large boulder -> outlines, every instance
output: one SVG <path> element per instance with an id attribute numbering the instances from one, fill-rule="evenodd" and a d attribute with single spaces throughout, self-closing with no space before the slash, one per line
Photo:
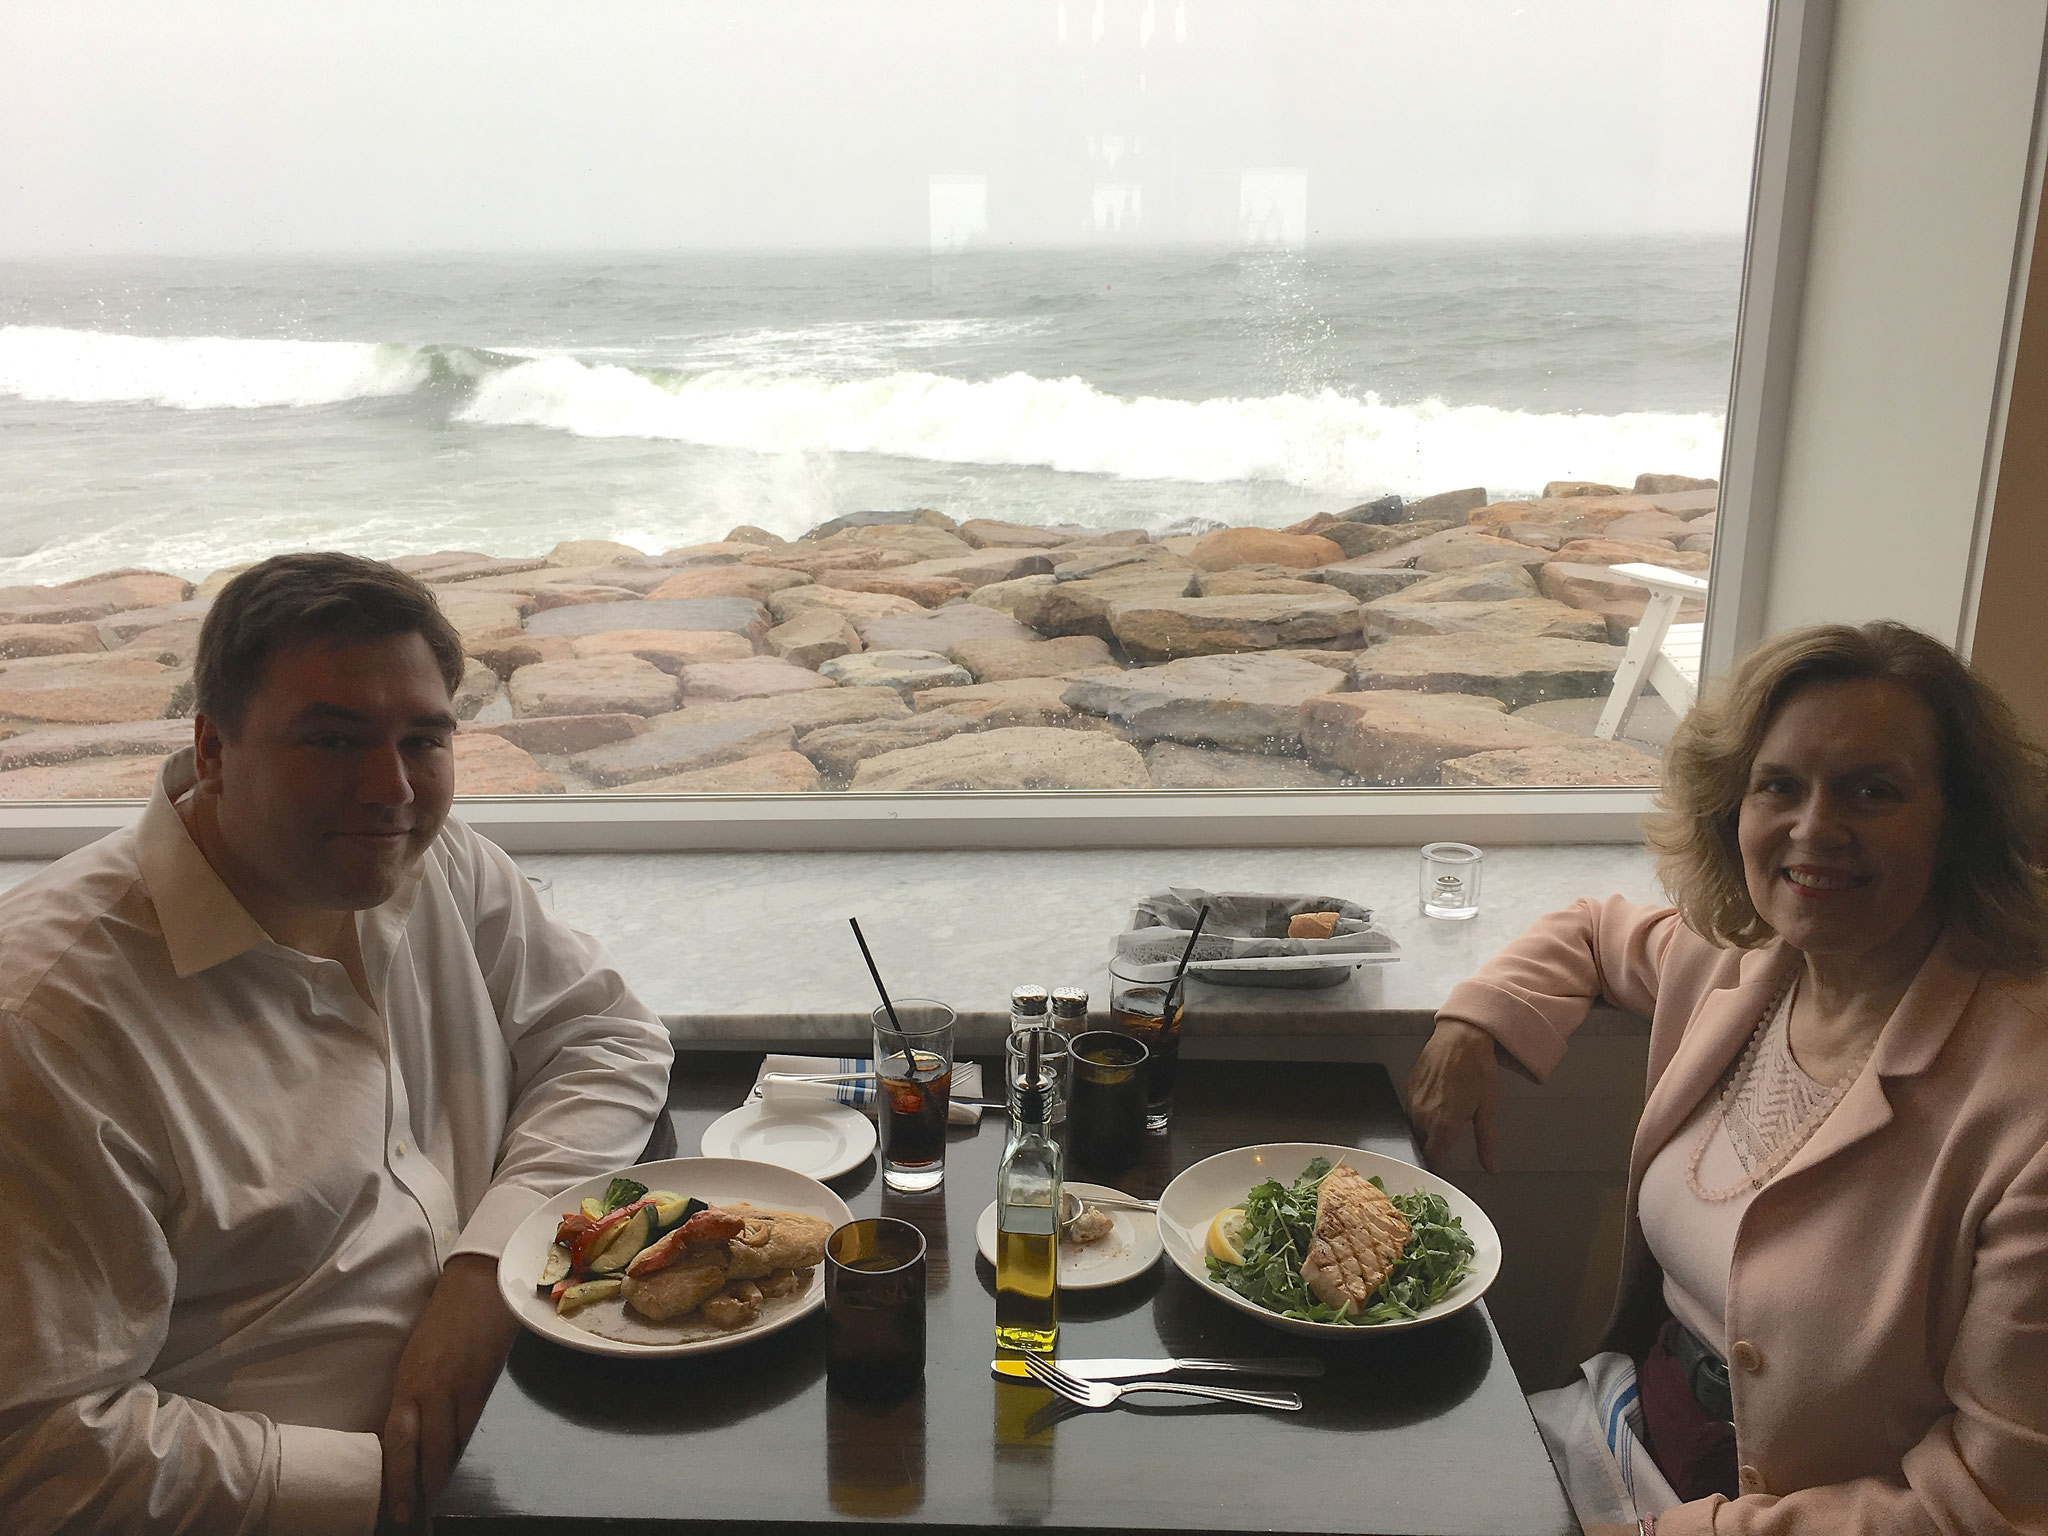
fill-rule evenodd
<path id="1" fill-rule="evenodd" d="M 176 624 L 203 620 L 211 604 L 205 600 L 188 600 L 154 607 L 117 612 L 97 621 L 97 627 L 105 649 L 118 649 L 137 636 L 151 630 Z"/>
<path id="2" fill-rule="evenodd" d="M 89 653 L 107 649 L 96 626 L 89 622 L 68 623 L 15 623 L 0 625 L 0 661 L 40 656 Z"/>
<path id="3" fill-rule="evenodd" d="M 746 634 L 717 630 L 622 629 L 572 637 L 545 636 L 536 638 L 566 640 L 576 658 L 623 655 L 636 657 L 670 674 L 678 674 L 683 667 L 708 662 L 743 660 L 755 655 L 755 645 Z"/>
<path id="4" fill-rule="evenodd" d="M 915 650 L 874 650 L 827 660 L 819 669 L 820 675 L 842 686 L 857 687 L 882 686 L 910 694 L 925 689 L 964 686 L 975 681 L 971 673 L 941 653 Z"/>
<path id="5" fill-rule="evenodd" d="M 916 509 L 862 510 L 838 516 L 818 525 L 800 537 L 805 540 L 822 540 L 854 529 L 922 528 L 951 533 L 957 526 L 955 521 L 943 513 L 927 508 Z"/>
<path id="6" fill-rule="evenodd" d="M 1640 512 L 1662 512 L 1687 521 L 1714 509 L 1717 492 L 1693 491 L 1654 495 L 1616 494 L 1495 502 L 1467 514 L 1468 524 L 1479 527 L 1527 522 L 1576 528 L 1594 534 L 1619 518 Z"/>
<path id="7" fill-rule="evenodd" d="M 1430 575 L 1399 592 L 1398 600 L 1404 603 L 1457 602 L 1502 602 L 1535 597 L 1538 589 L 1533 573 L 1517 560 L 1477 565 Z"/>
<path id="8" fill-rule="evenodd" d="M 1500 563 L 1515 563 L 1532 570 L 1551 556 L 1549 550 L 1470 532 L 1463 537 L 1449 537 L 1441 544 L 1425 548 L 1419 543 L 1411 563 L 1414 569 L 1435 573 L 1459 571 Z"/>
<path id="9" fill-rule="evenodd" d="M 1257 655 L 1207 655 L 1172 661 L 1160 666 L 1075 679 L 1061 698 L 1073 708 L 1114 720 L 1136 738 L 1211 744 L 1245 751 L 1274 753 L 1299 752 L 1301 741 L 1301 706 L 1309 699 L 1344 688 L 1346 677 L 1337 671 L 1300 660 Z"/>
<path id="10" fill-rule="evenodd" d="M 803 610 L 790 620 L 771 629 L 765 639 L 768 653 L 796 665 L 815 670 L 824 662 L 859 651 L 863 647 L 858 634 L 845 615 L 829 609 L 816 607 Z"/>
<path id="11" fill-rule="evenodd" d="M 744 635 L 750 642 L 761 642 L 770 626 L 768 613 L 758 601 L 737 597 L 653 601 L 643 600 L 576 605 L 537 613 L 527 622 L 528 633 L 579 636 L 626 630 L 656 630 L 722 632 Z"/>
<path id="12" fill-rule="evenodd" d="M 1581 480 L 1559 480 L 1546 483 L 1543 493 L 1544 499 L 1562 499 L 1586 497 L 1607 497 L 1627 494 L 1626 488 L 1606 483 Z"/>
<path id="13" fill-rule="evenodd" d="M 1447 693 L 1486 695 L 1513 709 L 1547 699 L 1594 696 L 1610 692 L 1614 673 L 1624 654 L 1620 647 L 1576 640 L 1483 633 L 1468 633 L 1431 637 L 1404 637 L 1385 641 L 1362 652 L 1352 672 L 1353 686 L 1362 691 L 1398 690 L 1432 694 Z"/>
<path id="14" fill-rule="evenodd" d="M 817 584 L 856 592 L 883 595 L 906 599 L 925 608 L 934 608 L 964 597 L 973 589 L 968 583 L 953 579 L 911 578 L 890 570 L 869 572 L 820 572 L 815 579 Z"/>
<path id="15" fill-rule="evenodd" d="M 1243 527 L 1222 529 L 1200 537 L 1189 554 L 1190 562 L 1200 570 L 1217 571 L 1249 564 L 1266 564 L 1307 569 L 1344 560 L 1346 552 L 1331 540 L 1315 535 L 1291 534 L 1269 529 Z"/>
<path id="16" fill-rule="evenodd" d="M 783 725 L 802 731 L 829 724 L 907 716 L 911 709 L 894 690 L 834 688 L 736 700 L 698 702 L 650 721 L 651 729 L 743 722 L 758 726 Z"/>
<path id="17" fill-rule="evenodd" d="M 740 597 L 763 602 L 773 592 L 804 584 L 807 579 L 804 573 L 764 566 L 736 564 L 720 564 L 682 571 L 667 577 L 647 594 L 647 601 L 660 601 L 723 597 Z"/>
<path id="18" fill-rule="evenodd" d="M 192 594 L 192 584 L 178 577 L 148 572 L 121 572 L 53 586 L 24 586 L 0 588 L 0 625 L 23 623 L 70 623 L 94 621 L 117 612 L 181 602 Z"/>
<path id="19" fill-rule="evenodd" d="M 457 795 L 523 795 L 563 793 L 564 786 L 558 777 L 540 766 L 528 752 L 502 737 L 478 731 L 466 730 L 457 732 L 453 745 L 454 784 Z"/>
<path id="20" fill-rule="evenodd" d="M 1611 640 L 1623 641 L 1629 628 L 1639 624 L 1650 595 L 1648 589 L 1630 578 L 1612 573 L 1608 567 L 1553 559 L 1538 570 L 1538 584 L 1543 596 L 1604 617 Z M 1689 599 L 1682 604 L 1677 617 L 1684 622 L 1698 621 L 1704 614 L 1704 603 Z"/>
<path id="21" fill-rule="evenodd" d="M 1020 578 L 1011 582 L 997 583 L 980 588 L 969 594 L 967 602 L 1015 621 L 1014 616 L 1019 608 L 1028 602 L 1035 602 L 1039 594 L 1048 592 L 1058 584 L 1059 578 L 1053 574 Z"/>
<path id="22" fill-rule="evenodd" d="M 145 721 L 29 727 L 0 742 L 0 771 L 56 765 L 90 758 L 137 757 L 158 761 L 171 752 L 194 743 L 194 725 L 188 717 Z"/>
<path id="23" fill-rule="evenodd" d="M 685 705 L 701 702 L 758 698 L 835 687 L 830 679 L 776 657 L 758 656 L 748 659 L 691 664 L 680 669 L 678 676 Z"/>
<path id="24" fill-rule="evenodd" d="M 1525 522 L 1512 522 L 1492 525 L 1490 531 L 1493 536 L 1504 538 L 1535 548 L 1555 552 L 1570 538 L 1578 535 L 1559 526 Z"/>
<path id="25" fill-rule="evenodd" d="M 1055 552 L 1054 573 L 1064 580 L 1080 580 L 1112 573 L 1148 569 L 1156 572 L 1169 570 L 1192 571 L 1193 567 L 1184 557 L 1155 544 L 1140 543 L 1133 545 L 1075 545 Z"/>
<path id="26" fill-rule="evenodd" d="M 1370 601 L 1395 595 L 1408 587 L 1428 579 L 1428 573 L 1361 560 L 1342 562 L 1321 568 L 1315 574 L 1318 580 L 1361 601 Z"/>
<path id="27" fill-rule="evenodd" d="M 674 708 L 678 698 L 677 679 L 636 656 L 618 655 L 539 663 L 516 670 L 507 684 L 515 714 L 521 717 L 618 713 L 653 716 Z"/>
<path id="28" fill-rule="evenodd" d="M 1608 566 L 1625 563 L 1647 563 L 1692 574 L 1706 574 L 1711 562 L 1702 556 L 1679 553 L 1671 543 L 1659 541 L 1601 538 L 1569 540 L 1552 556 L 1555 560 L 1570 563 Z"/>
<path id="29" fill-rule="evenodd" d="M 865 760 L 856 767 L 850 787 L 854 792 L 994 791 L 1015 792 L 1061 789 L 1150 789 L 1152 785 L 1141 754 L 1129 744 L 1101 733 L 1049 728 L 1015 727 L 962 733 L 934 743 L 902 749 Z"/>
<path id="30" fill-rule="evenodd" d="M 1046 636 L 1092 634 L 1107 641 L 1115 636 L 1109 615 L 1112 606 L 1165 601 L 1188 597 L 1194 591 L 1195 573 L 1191 566 L 1169 567 L 1158 561 L 1141 561 L 1130 567 L 1075 579 L 1035 577 L 981 589 L 973 595 L 978 604 L 990 593 L 1015 591 L 1028 583 L 1044 583 L 1019 592 L 1016 601 L 1007 608 L 1015 620 Z"/>
<path id="31" fill-rule="evenodd" d="M 914 614 L 925 610 L 922 605 L 908 598 L 879 593 L 860 592 L 838 587 L 810 583 L 802 586 L 787 588 L 769 596 L 768 605 L 777 623 L 786 623 L 807 607 L 823 607 L 839 613 L 858 625 L 860 621 L 892 615 Z"/>
<path id="32" fill-rule="evenodd" d="M 1689 536 L 1694 529 L 1687 521 L 1663 512 L 1637 512 L 1615 519 L 1603 529 L 1602 536 L 1609 539 L 1661 543 L 1671 543 Z"/>
<path id="33" fill-rule="evenodd" d="M 980 550 L 1039 550 L 1065 544 L 1087 535 L 1088 531 L 1077 526 L 1038 527 L 988 519 L 973 519 L 959 525 L 956 533 L 963 541 Z"/>
<path id="34" fill-rule="evenodd" d="M 487 642 L 468 650 L 467 654 L 489 667 L 501 677 L 508 678 L 521 667 L 544 661 L 572 660 L 578 654 L 575 641 L 565 636 L 527 636 L 522 633 L 500 640 Z"/>
<path id="35" fill-rule="evenodd" d="M 1652 691 L 1640 697 L 1616 739 L 1654 756 L 1661 756 L 1678 724 L 1678 717 L 1664 700 Z M 1532 720 L 1574 736 L 1591 738 L 1607 702 L 1606 696 L 1546 701 L 1515 710 L 1518 717 Z"/>
<path id="36" fill-rule="evenodd" d="M 531 754 L 565 755 L 579 753 L 645 733 L 649 727 L 648 718 L 623 712 L 574 716 L 548 716 L 513 720 L 469 727 L 471 731 L 497 735 Z"/>
<path id="37" fill-rule="evenodd" d="M 894 569 L 889 574 L 897 578 L 943 582 L 956 582 L 969 589 L 1028 575 L 1050 573 L 1053 568 L 1053 556 L 1046 547 L 1020 549 L 980 550 L 971 554 L 921 561 Z"/>
<path id="38" fill-rule="evenodd" d="M 636 601 L 639 594 L 628 588 L 616 585 L 562 582 L 537 585 L 529 596 L 533 609 L 540 612 L 562 607 L 600 605 L 614 605 Z"/>
<path id="39" fill-rule="evenodd" d="M 632 784 L 794 748 L 795 731 L 789 724 L 741 718 L 656 727 L 642 734 L 573 755 L 569 766 L 597 786 L 610 787 Z"/>
<path id="40" fill-rule="evenodd" d="M 1069 681 L 1063 678 L 1021 678 L 925 692 L 912 697 L 919 712 L 940 710 L 985 728 L 1023 726 L 1063 726 L 1076 722 L 1076 711 L 1061 697 Z"/>
<path id="41" fill-rule="evenodd" d="M 1026 639 L 965 639 L 952 646 L 951 657 L 970 672 L 976 682 L 991 682 L 1030 677 L 1058 677 L 1087 671 L 1114 669 L 1116 664 L 1107 642 L 1089 634 L 1040 639 L 1025 631 Z"/>
<path id="42" fill-rule="evenodd" d="M 725 537 L 724 543 L 774 547 L 786 545 L 789 541 L 779 535 L 755 525 L 743 524 L 734 527 Z"/>
<path id="43" fill-rule="evenodd" d="M 700 769 L 630 785 L 632 793 L 801 794 L 817 792 L 822 787 L 818 771 L 808 759 L 793 751 L 780 751 L 742 759 L 732 763 Z"/>
<path id="44" fill-rule="evenodd" d="M 1439 781 L 1446 786 L 1514 788 L 1595 785 L 1657 786 L 1662 778 L 1659 759 L 1620 742 L 1594 739 L 1582 739 L 1557 745 L 1488 751 L 1442 762 Z"/>
<path id="45" fill-rule="evenodd" d="M 1455 634 L 1484 634 L 1538 636 L 1605 643 L 1608 634 L 1604 618 L 1544 598 L 1532 596 L 1504 601 L 1455 601 L 1411 602 L 1398 598 L 1366 604 L 1361 611 L 1368 640 L 1379 641 L 1402 636 L 1435 636 Z"/>
<path id="46" fill-rule="evenodd" d="M 1282 531 L 1294 534 L 1314 535 L 1337 545 L 1347 558 L 1373 553 L 1390 545 L 1418 536 L 1398 523 L 1387 525 L 1349 521 L 1327 514 L 1320 514 Z"/>
<path id="47" fill-rule="evenodd" d="M 1196 596 L 1264 595 L 1327 595 L 1327 588 L 1321 582 L 1304 579 L 1295 569 L 1266 565 L 1254 565 L 1198 574 Z"/>
<path id="48" fill-rule="evenodd" d="M 1487 492 L 1482 486 L 1442 492 L 1408 502 L 1404 510 L 1404 518 L 1409 521 L 1442 520 L 1454 523 L 1463 522 L 1470 512 L 1487 504 Z"/>
<path id="49" fill-rule="evenodd" d="M 0 772 L 0 801 L 87 799 L 146 799 L 152 794 L 162 763 L 161 756 L 116 756 L 94 758 Z"/>
<path id="50" fill-rule="evenodd" d="M 1633 489 L 1638 494 L 1664 494 L 1682 492 L 1716 491 L 1718 483 L 1716 479 L 1692 477 L 1672 474 L 1644 473 L 1637 476 Z"/>
<path id="51" fill-rule="evenodd" d="M 195 661 L 202 624 L 199 620 L 188 619 L 152 628 L 132 636 L 120 646 L 119 650 L 147 655 L 168 667 L 191 667 Z"/>
<path id="52" fill-rule="evenodd" d="M 434 553 L 400 556 L 388 561 L 393 567 L 432 584 L 456 584 L 491 576 L 519 574 L 545 567 L 545 560 L 539 557 L 500 557 L 469 551 L 442 551 Z"/>
<path id="53" fill-rule="evenodd" d="M 479 651 L 521 637 L 524 604 L 510 595 L 481 593 L 467 585 L 438 594 L 441 609 L 458 636 L 465 652 L 475 656 Z"/>
<path id="54" fill-rule="evenodd" d="M 914 650 L 938 652 L 951 656 L 962 642 L 983 640 L 1026 641 L 1039 639 L 1036 633 L 1006 616 L 974 602 L 954 602 L 932 610 L 857 619 L 853 623 L 864 647 L 876 650 Z"/>
<path id="55" fill-rule="evenodd" d="M 1166 789 L 1216 790 L 1227 789 L 1309 789 L 1342 787 L 1349 781 L 1342 772 L 1296 759 L 1194 746 L 1175 741 L 1157 741 L 1142 750 L 1154 787 Z"/>
<path id="56" fill-rule="evenodd" d="M 645 552 L 635 547 L 614 541 L 597 539 L 560 541 L 545 558 L 547 565 L 566 568 L 645 565 L 650 559 Z"/>
<path id="57" fill-rule="evenodd" d="M 859 763 L 888 752 L 939 741 L 974 727 L 975 722 L 939 708 L 903 718 L 832 725 L 810 731 L 797 738 L 797 748 L 826 775 L 841 782 L 850 778 Z"/>
<path id="58" fill-rule="evenodd" d="M 141 652 L 101 652 L 24 658 L 0 664 L 0 716 L 65 723 L 110 723 L 159 719 L 184 713 L 190 708 L 194 689 L 190 669 L 168 667 Z"/>
<path id="59" fill-rule="evenodd" d="M 1303 736 L 1310 758 L 1372 783 L 1391 785 L 1437 785 L 1444 761 L 1493 750 L 1560 745 L 1574 739 L 1541 725 L 1509 715 L 1497 699 L 1467 695 L 1383 691 L 1324 695 L 1303 705 Z"/>
<path id="60" fill-rule="evenodd" d="M 1111 607 L 1108 618 L 1112 632 L 1130 656 L 1144 662 L 1168 661 L 1179 657 L 1250 651 L 1315 642 L 1352 640 L 1362 632 L 1358 603 L 1333 592 L 1326 597 L 1244 596 L 1128 601 Z"/>

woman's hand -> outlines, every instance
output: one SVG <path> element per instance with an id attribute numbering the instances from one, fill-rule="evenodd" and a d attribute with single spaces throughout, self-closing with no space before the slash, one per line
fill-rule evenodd
<path id="1" fill-rule="evenodd" d="M 1429 1165 L 1440 1165 L 1454 1149 L 1469 1124 L 1473 1129 L 1480 1164 L 1488 1173 L 1498 1173 L 1497 1124 L 1499 1081 L 1492 1037 L 1473 1025 L 1448 1020 L 1439 1022 L 1422 1051 L 1407 1083 L 1408 1111 Z"/>

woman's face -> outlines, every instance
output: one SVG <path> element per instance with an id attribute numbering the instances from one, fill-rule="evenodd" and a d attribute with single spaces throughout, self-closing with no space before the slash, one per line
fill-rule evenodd
<path id="1" fill-rule="evenodd" d="M 1868 679 L 1810 684 L 1781 706 L 1756 753 L 1739 815 L 1738 837 L 1750 899 L 1765 922 L 1792 946 L 1814 956 L 1846 960 L 1920 954 L 1938 932 L 1940 920 L 1933 893 L 1943 826 L 1938 728 L 1930 710 L 1916 694 L 1893 683 Z"/>

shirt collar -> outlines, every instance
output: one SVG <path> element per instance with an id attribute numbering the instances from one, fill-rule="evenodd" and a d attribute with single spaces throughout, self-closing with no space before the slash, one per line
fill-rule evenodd
<path id="1" fill-rule="evenodd" d="M 172 754 L 164 764 L 137 828 L 137 856 L 143 883 L 157 914 L 174 972 L 181 980 L 270 942 L 268 935 L 232 894 L 192 839 L 174 804 L 197 782 L 193 748 L 185 747 Z"/>

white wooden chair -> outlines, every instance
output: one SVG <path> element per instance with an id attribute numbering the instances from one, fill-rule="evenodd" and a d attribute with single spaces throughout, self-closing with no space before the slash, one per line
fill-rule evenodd
<path id="1" fill-rule="evenodd" d="M 1599 739 L 1612 739 L 1624 728 L 1646 681 L 1680 717 L 1692 707 L 1698 692 L 1704 624 L 1674 622 L 1682 604 L 1689 598 L 1705 598 L 1709 587 L 1706 578 L 1646 563 L 1626 563 L 1613 566 L 1612 573 L 1649 587 L 1651 595 L 1640 623 L 1630 630 L 1624 658 L 1615 675 L 1612 691 L 1593 732 Z"/>

